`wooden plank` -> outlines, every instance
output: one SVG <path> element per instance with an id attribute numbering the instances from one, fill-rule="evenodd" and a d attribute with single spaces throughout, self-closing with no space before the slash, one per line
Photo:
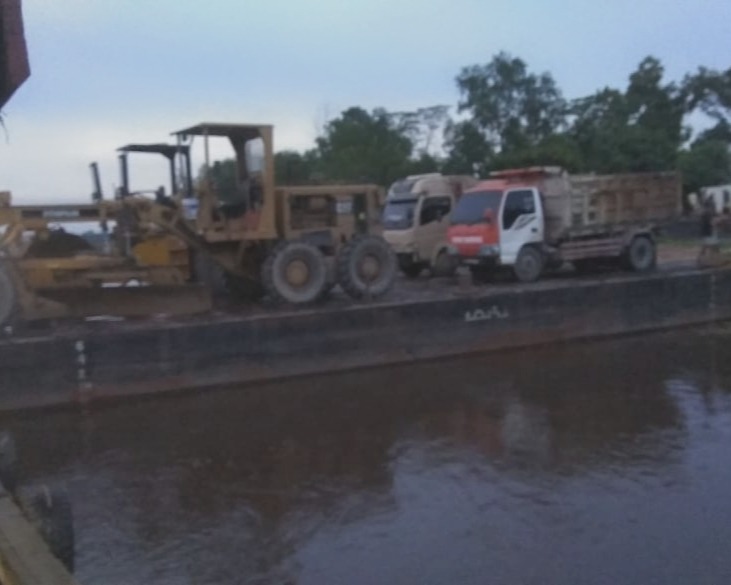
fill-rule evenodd
<path id="1" fill-rule="evenodd" d="M 57 558 L 53 556 L 40 534 L 25 516 L 9 494 L 3 490 L 0 493 L 0 584 L 5 585 L 79 585 Z"/>

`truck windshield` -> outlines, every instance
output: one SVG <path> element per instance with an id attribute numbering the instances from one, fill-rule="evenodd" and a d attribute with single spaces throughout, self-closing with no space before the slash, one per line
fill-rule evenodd
<path id="1" fill-rule="evenodd" d="M 412 198 L 408 199 L 398 199 L 388 201 L 383 213 L 383 225 L 384 229 L 399 230 L 408 229 L 412 227 L 414 222 L 414 213 L 418 199 Z"/>
<path id="2" fill-rule="evenodd" d="M 502 195 L 502 191 L 482 191 L 463 195 L 458 202 L 452 214 L 451 223 L 454 225 L 467 225 L 480 223 L 485 220 L 485 213 L 489 208 L 497 219 Z"/>
<path id="3" fill-rule="evenodd" d="M 407 197 L 412 194 L 412 190 L 416 182 L 413 180 L 403 179 L 393 183 L 390 188 L 388 194 L 388 198 L 391 199 L 392 198 Z"/>

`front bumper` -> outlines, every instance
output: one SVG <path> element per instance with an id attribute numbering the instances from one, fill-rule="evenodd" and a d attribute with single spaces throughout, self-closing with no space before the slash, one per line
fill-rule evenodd
<path id="1" fill-rule="evenodd" d="M 448 248 L 449 255 L 458 261 L 462 265 L 494 265 L 499 261 L 500 253 L 500 247 L 497 245 L 481 245 L 476 254 L 466 254 L 457 246 L 451 244 Z"/>

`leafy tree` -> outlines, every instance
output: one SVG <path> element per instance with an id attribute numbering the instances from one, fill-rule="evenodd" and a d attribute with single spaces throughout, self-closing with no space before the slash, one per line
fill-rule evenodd
<path id="1" fill-rule="evenodd" d="M 606 88 L 591 96 L 574 101 L 570 109 L 573 119 L 569 133 L 584 158 L 582 166 L 585 170 L 601 172 L 652 171 L 675 169 L 679 149 L 689 136 L 682 123 L 687 112 L 686 90 L 673 83 L 663 84 L 664 70 L 662 64 L 654 57 L 647 57 L 630 76 L 627 89 L 624 93 L 615 89 Z"/>
<path id="2" fill-rule="evenodd" d="M 702 67 L 694 74 L 686 76 L 683 84 L 687 102 L 687 110 L 691 111 L 697 108 L 722 127 L 727 128 L 731 125 L 731 67 L 724 72 L 720 72 Z"/>
<path id="3" fill-rule="evenodd" d="M 303 153 L 291 150 L 286 150 L 275 153 L 274 158 L 276 184 L 283 185 L 301 185 L 311 183 L 318 180 L 318 166 L 319 162 L 317 154 L 314 150 L 310 150 Z"/>
<path id="4" fill-rule="evenodd" d="M 534 146 L 562 128 L 565 122 L 566 104 L 552 76 L 548 73 L 535 74 L 529 72 L 525 62 L 506 53 L 499 53 L 487 65 L 474 65 L 463 69 L 456 80 L 460 94 L 459 113 L 467 112 L 473 125 L 481 132 L 486 142 L 495 152 L 516 150 Z"/>
<path id="5" fill-rule="evenodd" d="M 406 134 L 403 127 L 398 126 L 393 117 L 382 109 L 377 109 L 370 113 L 361 108 L 352 107 L 326 125 L 324 135 L 317 139 L 317 148 L 324 176 L 331 180 L 361 182 L 373 182 L 384 185 L 388 184 L 407 173 L 413 148 L 413 142 Z"/>
<path id="6" fill-rule="evenodd" d="M 450 174 L 472 174 L 475 170 L 482 175 L 486 172 L 488 162 L 492 160 L 494 153 L 493 148 L 478 127 L 471 121 L 466 121 L 455 123 L 450 121 L 447 125 L 445 132 L 445 145 L 449 154 L 443 166 L 444 172 Z"/>
<path id="7" fill-rule="evenodd" d="M 492 161 L 492 167 L 496 170 L 501 169 L 534 166 L 559 166 L 571 172 L 582 171 L 583 157 L 575 141 L 566 134 L 554 134 L 546 138 L 537 145 L 519 150 L 504 151 L 495 156 Z"/>
<path id="8" fill-rule="evenodd" d="M 433 156 L 437 146 L 436 141 L 439 131 L 444 129 L 449 121 L 449 106 L 443 105 L 436 105 L 417 109 L 412 112 L 395 112 L 389 114 L 395 129 L 410 139 L 412 143 L 414 151 L 418 156 L 427 155 Z"/>
<path id="9" fill-rule="evenodd" d="M 731 183 L 731 155 L 727 142 L 714 140 L 700 140 L 693 143 L 689 148 L 682 151 L 679 157 L 679 168 L 682 173 L 684 184 L 685 193 L 697 192 L 703 187 Z"/>

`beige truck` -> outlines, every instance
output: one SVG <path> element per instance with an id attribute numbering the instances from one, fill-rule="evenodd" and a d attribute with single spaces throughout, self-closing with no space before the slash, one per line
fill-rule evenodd
<path id="1" fill-rule="evenodd" d="M 433 276 L 446 276 L 452 274 L 458 265 L 448 253 L 447 231 L 450 225 L 451 212 L 462 193 L 477 184 L 478 180 L 470 176 L 448 176 L 437 173 L 415 175 L 396 181 L 389 189 L 383 215 L 383 237 L 391 246 L 397 255 L 399 267 L 403 274 L 410 278 L 416 278 L 427 268 Z"/>

